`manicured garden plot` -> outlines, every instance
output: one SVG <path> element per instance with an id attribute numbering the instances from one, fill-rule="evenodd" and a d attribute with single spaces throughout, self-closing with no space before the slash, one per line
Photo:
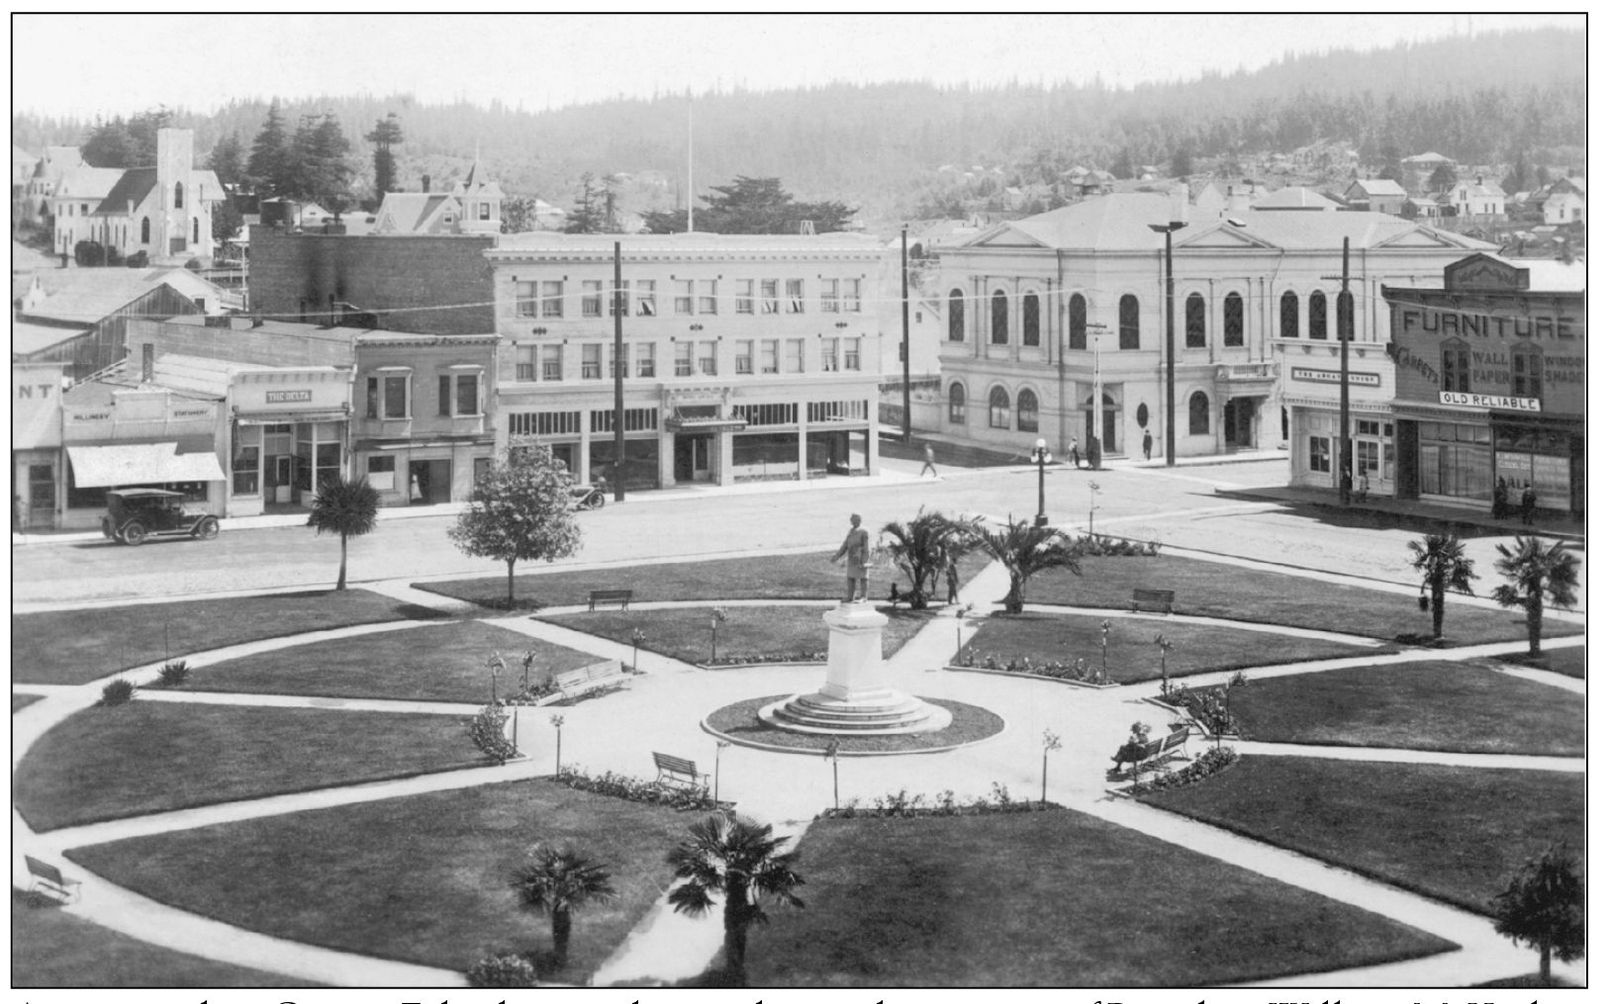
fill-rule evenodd
<path id="1" fill-rule="evenodd" d="M 1415 598 L 1370 589 L 1163 553 L 1153 558 L 1091 557 L 1081 560 L 1081 576 L 1058 570 L 1035 576 L 1030 582 L 1028 602 L 1130 609 L 1133 588 L 1172 589 L 1175 593 L 1174 612 L 1359 634 L 1393 641 L 1398 636 L 1428 634 L 1430 615 L 1419 610 Z M 1499 611 L 1474 608 L 1448 601 L 1444 632 L 1447 644 L 1473 644 L 1527 638 L 1523 611 Z M 1550 619 L 1543 622 L 1544 635 L 1580 634 L 1578 626 Z"/>
<path id="2" fill-rule="evenodd" d="M 495 651 L 502 654 L 508 669 L 499 672 L 499 694 L 505 696 L 523 682 L 522 656 L 529 650 L 537 652 L 530 683 L 543 683 L 556 673 L 597 662 L 599 657 L 478 621 L 453 621 L 290 647 L 193 669 L 186 685 L 189 689 L 216 691 L 482 703 L 491 697 L 491 676 L 488 661 Z"/>
<path id="3" fill-rule="evenodd" d="M 1143 796 L 1146 802 L 1330 862 L 1478 912 L 1489 913 L 1489 898 L 1502 890 L 1511 874 L 1556 838 L 1582 851 L 1584 834 L 1584 775 L 1578 773 L 1470 768 L 1428 764 L 1349 762 L 1314 758 L 1246 756 L 1233 768 L 1194 785 Z"/>
<path id="4" fill-rule="evenodd" d="M 1421 956 L 1456 947 L 1425 932 L 1081 813 L 1051 810 L 1043 813 L 904 819 L 822 819 L 812 824 L 800 845 L 805 910 L 774 907 L 770 924 L 754 928 L 748 956 L 749 983 L 758 986 L 1209 986 Z"/>
<path id="5" fill-rule="evenodd" d="M 961 702 L 933 698 L 929 701 L 950 711 L 953 719 L 948 727 L 937 731 L 890 735 L 865 735 L 845 734 L 835 738 L 840 751 L 846 754 L 866 752 L 903 752 L 939 749 L 980 741 L 1001 732 L 1005 726 L 1002 718 L 987 709 Z M 824 754 L 833 736 L 788 731 L 767 725 L 757 719 L 758 710 L 792 695 L 786 693 L 732 703 L 713 712 L 706 718 L 707 726 L 717 732 L 738 740 Z"/>
<path id="6" fill-rule="evenodd" d="M 1522 653 L 1504 657 L 1502 661 L 1515 665 L 1519 665 L 1542 669 L 1579 679 L 1584 679 L 1586 672 L 1586 655 L 1585 646 L 1581 645 L 1554 649 L 1544 650 L 1539 657 L 1531 657 Z"/>
<path id="7" fill-rule="evenodd" d="M 695 600 L 840 599 L 845 585 L 843 566 L 830 563 L 831 551 L 805 554 L 766 555 L 518 575 L 515 579 L 516 606 L 524 608 L 585 604 L 590 591 L 596 589 L 632 589 L 634 602 Z M 491 576 L 479 578 L 415 583 L 415 588 L 500 609 L 506 602 L 506 576 Z M 871 598 L 885 597 L 890 583 L 898 581 L 901 589 L 908 588 L 908 581 L 896 571 L 880 570 L 872 573 L 869 585 Z M 960 576 L 963 584 L 989 563 L 982 555 L 971 555 L 960 564 Z"/>
<path id="8" fill-rule="evenodd" d="M 1564 756 L 1585 754 L 1584 696 L 1471 664 L 1433 661 L 1346 669 L 1259 680 L 1232 691 L 1232 706 L 1248 737 L 1257 741 Z"/>
<path id="9" fill-rule="evenodd" d="M 321 985 L 274 973 L 241 967 L 154 945 L 90 922 L 58 909 L 30 907 L 25 894 L 13 889 L 11 899 L 11 986 L 15 988 L 214 988 L 312 987 Z"/>
<path id="10" fill-rule="evenodd" d="M 483 761 L 468 737 L 466 718 L 443 715 L 187 704 L 136 700 L 126 705 L 89 708 L 69 717 L 37 740 L 14 773 L 13 802 L 36 831 L 160 811 L 479 765 Z"/>
<path id="11" fill-rule="evenodd" d="M 361 589 L 342 591 L 318 591 L 20 614 L 12 616 L 12 679 L 24 682 L 70 684 L 85 683 L 125 669 L 191 653 L 255 640 L 358 624 L 443 616 L 436 612 Z"/>
<path id="12" fill-rule="evenodd" d="M 13 694 L 11 697 L 11 709 L 13 714 L 22 709 L 38 701 L 43 699 L 41 696 L 29 694 Z"/>
<path id="13" fill-rule="evenodd" d="M 1110 628 L 1106 658 L 1111 681 L 1125 683 L 1160 678 L 1160 650 L 1154 639 L 1161 633 L 1173 646 L 1167 654 L 1168 676 L 1173 677 L 1210 671 L 1304 660 L 1356 656 L 1379 651 L 1337 642 L 1273 635 L 1233 628 L 1143 619 L 1113 618 Z M 991 655 L 1002 668 L 1013 658 L 1068 664 L 1080 657 L 1093 667 L 1101 664 L 1101 620 L 1098 616 L 1029 613 L 1015 616 L 995 615 L 986 619 L 953 663 L 961 666 L 967 657 L 980 668 Z"/>
<path id="14" fill-rule="evenodd" d="M 829 632 L 822 618 L 828 606 L 724 607 L 727 619 L 719 624 L 715 653 L 719 662 L 825 661 Z M 542 616 L 541 620 L 629 645 L 634 629 L 643 631 L 643 649 L 687 662 L 707 663 L 711 655 L 710 606 L 653 610 L 603 611 Z M 935 616 L 932 612 L 900 610 L 882 610 L 890 618 L 882 636 L 884 658 L 890 657 Z"/>
<path id="15" fill-rule="evenodd" d="M 543 780 L 498 784 L 269 817 L 81 848 L 69 853 L 77 863 L 155 900 L 266 934 L 349 951 L 460 970 L 485 954 L 530 953 L 551 945 L 546 916 L 521 909 L 508 881 L 533 842 L 568 843 L 611 870 L 618 897 L 576 911 L 567 981 L 582 982 L 624 939 L 672 880 L 665 856 L 697 817 L 671 809 L 576 791 Z"/>

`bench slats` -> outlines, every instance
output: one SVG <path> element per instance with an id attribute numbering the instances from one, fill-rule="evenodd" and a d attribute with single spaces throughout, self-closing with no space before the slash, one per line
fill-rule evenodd
<path id="1" fill-rule="evenodd" d="M 588 611 L 595 611 L 599 603 L 609 604 L 618 603 L 622 610 L 628 609 L 634 591 L 630 589 L 599 589 L 590 591 L 588 598 Z"/>
<path id="2" fill-rule="evenodd" d="M 1153 589 L 1133 589 L 1132 594 L 1132 607 L 1134 611 L 1142 610 L 1171 614 L 1175 595 L 1173 590 Z"/>
<path id="3" fill-rule="evenodd" d="M 78 897 L 78 887 L 82 885 L 82 881 L 66 879 L 57 867 L 25 854 L 27 869 L 34 880 L 28 891 L 30 899 L 36 905 L 44 898 L 42 894 L 47 892 L 57 899 L 65 903 L 73 903 Z"/>
<path id="4" fill-rule="evenodd" d="M 655 782 L 681 787 L 694 788 L 701 787 L 700 780 L 701 776 L 692 760 L 655 752 L 652 755 L 659 774 Z"/>

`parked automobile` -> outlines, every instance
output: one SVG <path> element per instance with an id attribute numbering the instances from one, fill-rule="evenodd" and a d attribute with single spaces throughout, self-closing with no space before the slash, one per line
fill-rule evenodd
<path id="1" fill-rule="evenodd" d="M 106 491 L 108 512 L 101 520 L 103 537 L 135 547 L 152 538 L 185 537 L 213 540 L 219 533 L 219 520 L 210 514 L 189 512 L 183 507 L 183 493 L 158 489 L 132 488 Z"/>
<path id="2" fill-rule="evenodd" d="M 571 486 L 571 508 L 576 510 L 587 509 L 600 509 L 605 503 L 606 499 L 604 490 L 599 484 L 585 485 L 576 484 Z"/>

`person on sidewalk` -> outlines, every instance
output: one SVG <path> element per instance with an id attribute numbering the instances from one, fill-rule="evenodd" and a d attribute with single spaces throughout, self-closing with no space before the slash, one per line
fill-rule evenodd
<path id="1" fill-rule="evenodd" d="M 924 454 L 924 463 L 919 476 L 925 476 L 930 470 L 935 478 L 939 476 L 934 463 L 934 451 L 930 442 L 924 444 L 923 448 Z"/>
<path id="2" fill-rule="evenodd" d="M 1073 465 L 1074 469 L 1081 469 L 1081 458 L 1078 443 L 1074 440 L 1068 444 L 1068 451 L 1069 462 Z"/>
<path id="3" fill-rule="evenodd" d="M 1360 479 L 1358 483 L 1358 491 L 1357 496 L 1359 501 L 1363 503 L 1367 503 L 1370 487 L 1368 473 L 1365 467 L 1360 472 Z"/>
<path id="4" fill-rule="evenodd" d="M 1523 525 L 1533 525 L 1536 505 L 1536 494 L 1532 484 L 1527 481 L 1522 491 L 1520 507 Z"/>
<path id="5" fill-rule="evenodd" d="M 1142 441 L 1142 448 L 1145 460 L 1148 461 L 1152 458 L 1153 440 L 1150 430 L 1146 429 Z"/>
<path id="6" fill-rule="evenodd" d="M 1498 477 L 1494 490 L 1492 514 L 1495 519 L 1501 520 L 1506 518 L 1509 512 L 1509 489 L 1504 477 Z"/>
<path id="7" fill-rule="evenodd" d="M 851 527 L 842 544 L 831 560 L 834 564 L 846 558 L 846 592 L 843 603 L 851 603 L 857 599 L 864 601 L 868 599 L 867 570 L 870 549 L 868 532 L 861 527 L 862 517 L 858 514 L 851 514 Z"/>
<path id="8" fill-rule="evenodd" d="M 947 591 L 946 605 L 955 605 L 958 601 L 959 585 L 958 569 L 956 561 L 952 557 L 947 559 L 945 572 Z"/>

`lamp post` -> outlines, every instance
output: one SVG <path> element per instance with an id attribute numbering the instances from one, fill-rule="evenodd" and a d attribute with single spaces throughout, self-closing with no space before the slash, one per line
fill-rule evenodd
<path id="1" fill-rule="evenodd" d="M 1031 458 L 1038 466 L 1038 507 L 1034 525 L 1038 527 L 1046 526 L 1048 522 L 1045 503 L 1045 466 L 1051 455 L 1045 439 L 1039 438 L 1036 442 L 1031 454 Z"/>
<path id="2" fill-rule="evenodd" d="M 721 756 L 722 751 L 731 745 L 730 741 L 716 739 L 714 780 L 713 789 L 713 798 L 718 808 L 719 800 L 719 791 Z"/>
<path id="3" fill-rule="evenodd" d="M 1049 753 L 1062 748 L 1060 737 L 1046 728 L 1043 734 L 1042 740 L 1043 752 L 1041 770 L 1041 795 L 1040 804 L 1041 808 L 1046 805 L 1047 797 L 1047 762 Z"/>
<path id="4" fill-rule="evenodd" d="M 1174 433 L 1175 401 L 1174 289 L 1173 276 L 1172 233 L 1188 224 L 1176 220 L 1163 224 L 1150 224 L 1150 229 L 1165 236 L 1165 371 L 1166 393 L 1165 416 L 1165 453 L 1166 465 L 1170 467 L 1175 465 L 1175 437 Z"/>
<path id="5" fill-rule="evenodd" d="M 838 756 L 840 745 L 837 738 L 833 737 L 823 752 L 824 756 L 830 761 L 833 775 L 833 805 L 835 811 L 839 808 L 838 765 Z"/>
<path id="6" fill-rule="evenodd" d="M 555 729 L 555 776 L 562 774 L 561 761 L 562 735 L 562 727 L 564 723 L 564 716 L 559 714 L 552 714 L 549 721 Z"/>
<path id="7" fill-rule="evenodd" d="M 1088 532 L 1091 539 L 1094 535 L 1094 513 L 1096 508 L 1095 501 L 1095 496 L 1101 490 L 1096 482 L 1089 481 L 1088 485 L 1090 496 L 1089 521 Z"/>

